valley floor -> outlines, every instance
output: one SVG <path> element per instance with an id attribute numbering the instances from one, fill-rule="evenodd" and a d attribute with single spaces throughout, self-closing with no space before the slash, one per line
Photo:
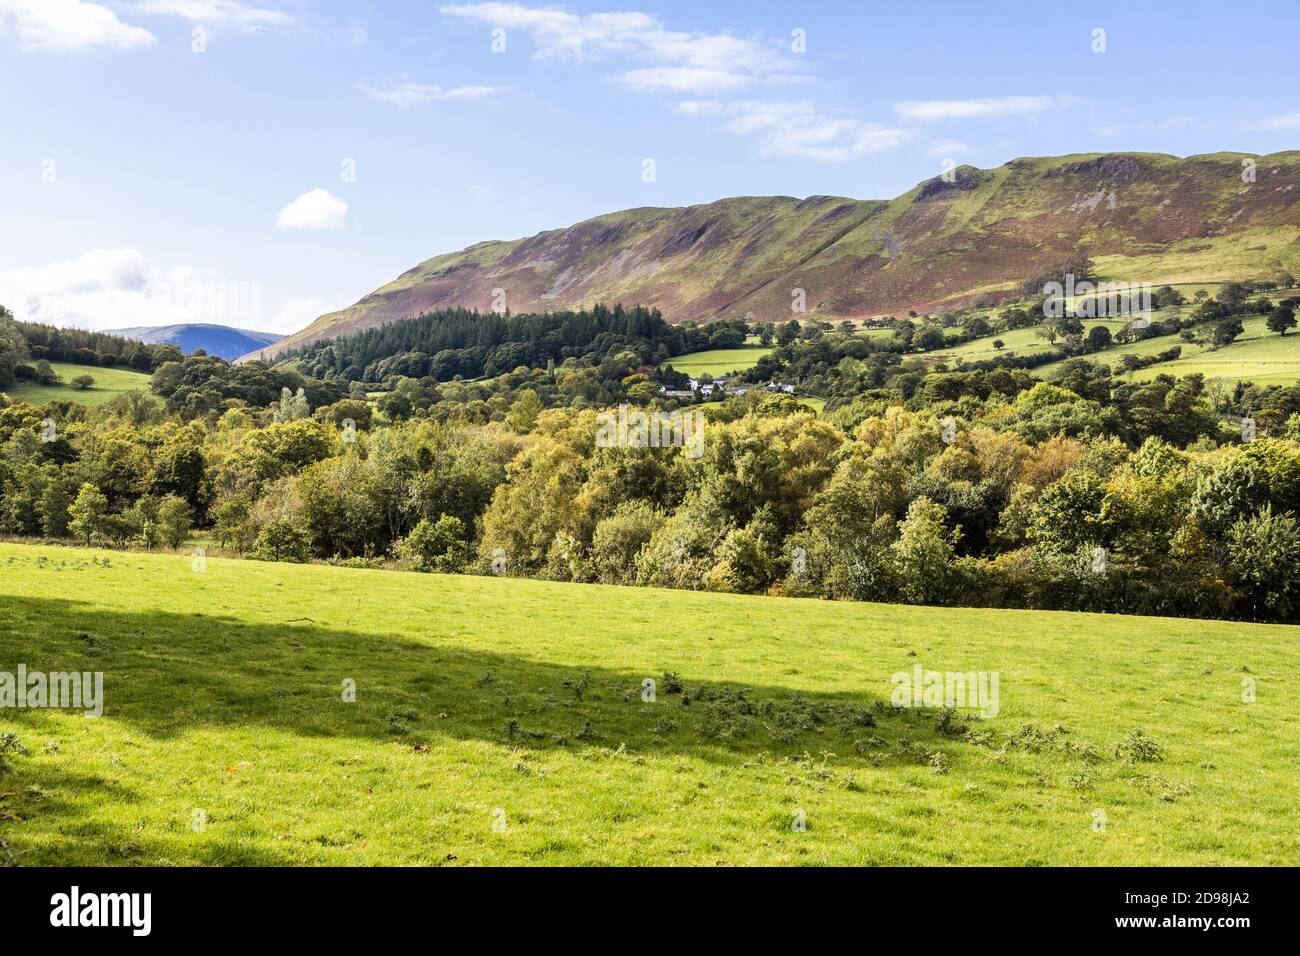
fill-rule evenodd
<path id="1" fill-rule="evenodd" d="M 1295 799 L 1300 741 L 1300 647 L 1293 627 L 1065 613 L 872 605 L 208 559 L 200 571 L 184 557 L 0 543 L 0 671 L 103 671 L 104 714 L 96 719 L 68 710 L 0 709 L 0 806 L 0 837 L 21 864 L 1300 864 L 1300 808 Z M 997 715 L 891 708 L 892 677 L 922 670 L 998 673 Z"/>

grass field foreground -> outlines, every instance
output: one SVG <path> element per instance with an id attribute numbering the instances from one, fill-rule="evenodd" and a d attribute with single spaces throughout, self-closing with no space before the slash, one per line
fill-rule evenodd
<path id="1" fill-rule="evenodd" d="M 0 670 L 103 671 L 106 707 L 98 719 L 66 710 L 0 709 L 0 734 L 14 733 L 0 783 L 0 834 L 22 865 L 51 864 L 1050 864 L 1295 864 L 1300 862 L 1300 807 L 1294 798 L 1300 742 L 1300 647 L 1292 627 L 1049 612 L 937 609 L 291 565 L 0 543 Z M 1000 705 L 991 717 L 890 707 L 891 677 L 924 670 L 999 672 Z"/>

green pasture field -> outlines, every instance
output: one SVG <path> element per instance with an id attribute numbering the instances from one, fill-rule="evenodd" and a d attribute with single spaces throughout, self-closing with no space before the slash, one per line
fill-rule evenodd
<path id="1" fill-rule="evenodd" d="M 1300 647 L 1293 627 L 1087 614 L 894 606 L 253 562 L 171 555 L 0 543 L 0 672 L 103 672 L 103 716 L 53 709 L 0 709 L 0 836 L 20 865 L 359 864 L 791 864 L 1242 865 L 1300 863 L 1300 806 L 1294 797 L 1300 721 Z M 893 708 L 894 675 L 926 671 L 999 674 L 997 708 Z"/>

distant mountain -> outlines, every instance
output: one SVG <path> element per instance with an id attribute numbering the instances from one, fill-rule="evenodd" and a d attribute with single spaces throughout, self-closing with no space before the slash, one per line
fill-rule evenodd
<path id="1" fill-rule="evenodd" d="M 1300 274 L 1300 150 L 1267 155 L 1220 153 L 1183 158 L 1145 152 L 1016 159 L 990 171 L 965 166 L 923 182 L 894 200 L 859 200 L 840 197 L 741 197 L 686 208 L 639 208 L 609 214 L 524 239 L 484 242 L 427 260 L 348 308 L 322 316 L 306 328 L 246 358 L 270 358 L 284 350 L 445 307 L 460 306 L 488 311 L 501 301 L 515 313 L 619 302 L 658 307 L 669 321 L 717 317 L 789 320 L 796 288 L 804 290 L 806 316 L 829 320 L 922 312 L 1011 296 L 1028 279 L 1082 256 L 1091 257 L 1102 279 L 1153 283 L 1271 278 L 1284 271 Z"/>
<path id="2" fill-rule="evenodd" d="M 215 324 L 192 323 L 153 327 L 135 327 L 111 330 L 111 334 L 132 338 L 150 344 L 173 344 L 188 354 L 201 348 L 209 354 L 230 360 L 252 351 L 274 344 L 284 337 L 280 334 L 241 329 Z"/>

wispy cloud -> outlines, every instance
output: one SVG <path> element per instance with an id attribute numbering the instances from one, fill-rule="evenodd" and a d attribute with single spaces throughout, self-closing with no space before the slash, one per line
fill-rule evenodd
<path id="1" fill-rule="evenodd" d="M 970 152 L 972 147 L 961 141 L 950 139 L 945 139 L 933 143 L 928 151 L 930 156 L 940 158 L 952 157 L 961 154 Z"/>
<path id="2" fill-rule="evenodd" d="M 1030 117 L 1064 104 L 1059 100 L 1046 96 L 1011 96 L 1007 97 L 948 100 L 904 101 L 894 104 L 895 114 L 904 122 L 924 124 L 954 119 L 991 118 L 1010 116 Z"/>
<path id="3" fill-rule="evenodd" d="M 295 21 L 291 14 L 278 10 L 261 8 L 233 0 L 137 0 L 133 7 L 141 13 L 182 18 L 209 26 L 232 26 L 247 30 L 291 26 Z"/>
<path id="4" fill-rule="evenodd" d="M 747 100 L 730 102 L 706 101 L 685 101 L 677 106 L 678 112 L 695 116 L 717 116 L 725 119 L 723 129 L 732 134 L 757 136 L 760 152 L 766 155 L 795 156 L 822 161 L 840 161 L 897 147 L 909 136 L 907 130 L 852 118 L 826 115 L 812 100 L 782 101 L 763 101 Z"/>
<path id="5" fill-rule="evenodd" d="M 774 87 L 814 82 L 800 57 L 789 49 L 788 41 L 772 37 L 672 30 L 656 17 L 638 12 L 571 13 L 561 9 L 529 7 L 518 3 L 494 2 L 441 6 L 444 15 L 476 20 L 506 29 L 506 44 L 514 42 L 511 31 L 521 32 L 532 44 L 534 58 L 581 62 L 590 61 L 617 62 L 621 66 L 607 78 L 617 86 L 634 92 L 687 98 L 674 107 L 684 115 L 719 117 L 726 132 L 753 137 L 761 154 L 836 161 L 897 146 L 907 135 L 903 130 L 849 116 L 823 107 L 810 97 L 798 100 L 755 98 L 755 94 Z"/>
<path id="6" fill-rule="evenodd" d="M 358 84 L 358 88 L 375 101 L 392 104 L 402 108 L 409 108 L 436 101 L 483 99 L 508 90 L 507 86 L 474 85 L 445 88 L 434 85 L 409 82 L 391 84 L 381 87 L 375 87 L 363 82 Z"/>
<path id="7" fill-rule="evenodd" d="M 24 52 L 77 53 L 100 47 L 127 49 L 149 46 L 157 40 L 148 30 L 121 22 L 112 10 L 99 4 L 77 0 L 0 0 L 0 36 L 13 35 Z"/>
<path id="8" fill-rule="evenodd" d="M 1300 111 L 1291 113 L 1277 114 L 1266 117 L 1251 124 L 1254 128 L 1266 130 L 1286 130 L 1300 128 Z"/>
<path id="9" fill-rule="evenodd" d="M 663 66 L 637 69 L 618 74 L 612 78 L 615 83 L 638 92 L 665 92 L 696 95 L 722 94 L 742 90 L 752 85 L 755 78 L 727 70 L 699 67 L 680 67 Z"/>
<path id="10" fill-rule="evenodd" d="M 516 3 L 492 2 L 442 6 L 440 12 L 449 16 L 476 19 L 507 30 L 519 30 L 531 36 L 535 57 L 577 61 L 593 58 L 639 59 L 650 65 L 615 75 L 614 79 L 624 85 L 638 89 L 707 95 L 750 87 L 767 77 L 803 71 L 776 40 L 723 33 L 682 32 L 668 29 L 659 19 L 641 12 L 605 12 L 580 15 L 557 9 L 539 9 Z"/>

